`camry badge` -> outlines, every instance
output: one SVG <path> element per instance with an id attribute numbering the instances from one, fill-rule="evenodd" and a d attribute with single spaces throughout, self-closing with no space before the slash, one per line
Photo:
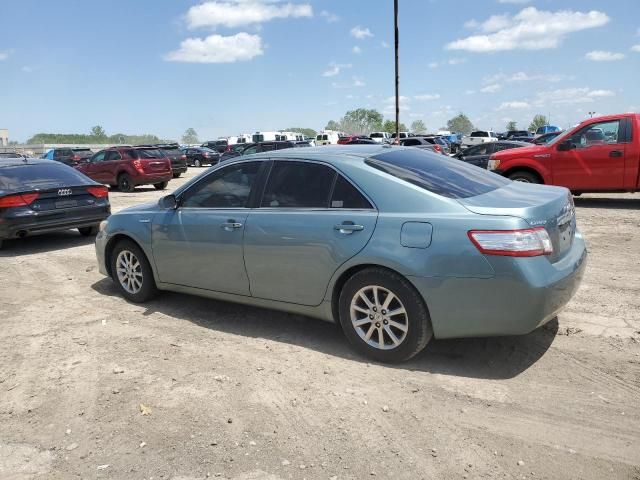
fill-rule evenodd
<path id="1" fill-rule="evenodd" d="M 57 193 L 58 193 L 59 196 L 68 196 L 72 195 L 72 189 L 68 189 L 68 188 L 66 189 L 59 189 Z"/>

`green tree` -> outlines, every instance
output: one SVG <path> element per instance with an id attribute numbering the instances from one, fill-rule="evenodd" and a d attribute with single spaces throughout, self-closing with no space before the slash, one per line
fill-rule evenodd
<path id="1" fill-rule="evenodd" d="M 529 131 L 533 131 L 534 132 L 540 127 L 544 126 L 548 124 L 548 120 L 547 119 L 544 115 L 538 114 L 536 115 L 535 115 L 530 125 L 529 126 Z"/>
<path id="2" fill-rule="evenodd" d="M 461 112 L 456 116 L 447 121 L 447 129 L 452 132 L 468 135 L 474 128 L 473 124 L 466 115 Z"/>
<path id="3" fill-rule="evenodd" d="M 182 137 L 182 143 L 187 144 L 194 144 L 199 143 L 198 136 L 198 135 L 194 128 L 188 128 L 185 132 Z"/>
<path id="4" fill-rule="evenodd" d="M 381 113 L 374 109 L 359 108 L 359 109 L 346 112 L 340 123 L 340 129 L 346 133 L 353 134 L 368 134 L 373 131 L 378 130 L 382 127 L 383 117 Z"/>
<path id="5" fill-rule="evenodd" d="M 410 127 L 410 131 L 413 133 L 417 133 L 422 134 L 427 132 L 427 128 L 425 124 L 422 120 L 419 119 L 412 122 Z"/>
<path id="6" fill-rule="evenodd" d="M 325 128 L 325 130 L 340 130 L 340 128 L 341 128 L 339 123 L 333 120 L 330 120 L 327 124 Z"/>
<path id="7" fill-rule="evenodd" d="M 105 139 L 107 136 L 105 130 L 100 126 L 98 125 L 91 128 L 91 136 L 96 137 L 96 139 Z"/>
<path id="8" fill-rule="evenodd" d="M 396 122 L 393 120 L 385 120 L 382 126 L 382 130 L 391 134 L 396 132 Z M 407 131 L 407 129 L 406 125 L 401 122 L 399 126 L 399 131 Z"/>
<path id="9" fill-rule="evenodd" d="M 518 129 L 517 128 L 517 122 L 515 121 L 509 121 L 506 126 L 506 131 L 510 131 Z"/>
<path id="10" fill-rule="evenodd" d="M 307 137 L 315 137 L 317 133 L 316 130 L 309 128 L 291 127 L 284 130 L 288 131 L 301 133 Z"/>

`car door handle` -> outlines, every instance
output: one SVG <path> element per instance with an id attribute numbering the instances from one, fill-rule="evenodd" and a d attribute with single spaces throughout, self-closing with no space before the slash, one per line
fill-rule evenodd
<path id="1" fill-rule="evenodd" d="M 244 224 L 237 222 L 233 220 L 228 220 L 228 221 L 221 224 L 220 227 L 228 231 L 230 231 L 241 228 Z"/>
<path id="2" fill-rule="evenodd" d="M 351 223 L 352 222 L 346 223 L 347 222 L 340 224 L 334 226 L 334 230 L 336 230 L 344 234 L 350 234 L 356 231 L 360 231 L 364 230 L 364 226 Z"/>
<path id="3" fill-rule="evenodd" d="M 610 157 L 622 157 L 622 151 L 616 150 L 611 150 L 609 154 Z"/>

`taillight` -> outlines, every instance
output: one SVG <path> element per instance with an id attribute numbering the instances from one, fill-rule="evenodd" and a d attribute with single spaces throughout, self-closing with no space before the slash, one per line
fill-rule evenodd
<path id="1" fill-rule="evenodd" d="M 106 186 L 95 186 L 91 187 L 87 187 L 87 192 L 93 196 L 97 198 L 108 198 L 108 190 Z"/>
<path id="2" fill-rule="evenodd" d="M 142 161 L 138 159 L 134 160 L 133 160 L 132 164 L 136 170 L 142 173 L 144 173 L 144 170 Z"/>
<path id="3" fill-rule="evenodd" d="M 187 156 L 185 155 L 181 155 L 181 157 L 180 158 L 184 160 L 188 159 L 187 158 Z"/>
<path id="4" fill-rule="evenodd" d="M 442 152 L 442 149 L 440 145 L 435 144 L 434 147 L 435 150 L 440 153 Z"/>
<path id="5" fill-rule="evenodd" d="M 481 253 L 491 255 L 522 257 L 529 257 L 545 255 L 549 255 L 553 253 L 553 246 L 547 231 L 543 226 L 530 229 L 510 230 L 473 230 L 468 232 L 468 236 Z"/>
<path id="6" fill-rule="evenodd" d="M 21 194 L 11 195 L 0 198 L 0 208 L 7 208 L 16 207 L 27 206 L 31 204 L 38 198 L 39 194 L 37 193 L 30 193 L 26 194 Z"/>

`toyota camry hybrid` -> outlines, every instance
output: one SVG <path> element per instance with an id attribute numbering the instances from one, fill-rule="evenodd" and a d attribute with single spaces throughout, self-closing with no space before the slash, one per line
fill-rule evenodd
<path id="1" fill-rule="evenodd" d="M 339 323 L 351 344 L 359 351 L 381 361 L 404 361 L 421 351 L 432 337 L 439 338 L 526 334 L 553 318 L 578 289 L 586 264 L 586 245 L 577 228 L 572 197 L 566 188 L 515 182 L 465 163 L 413 148 L 365 145 L 283 150 L 241 157 L 209 169 L 160 201 L 123 210 L 103 221 L 95 241 L 100 272 L 111 277 L 125 298 L 140 303 L 150 299 L 163 289 L 299 313 Z"/>

